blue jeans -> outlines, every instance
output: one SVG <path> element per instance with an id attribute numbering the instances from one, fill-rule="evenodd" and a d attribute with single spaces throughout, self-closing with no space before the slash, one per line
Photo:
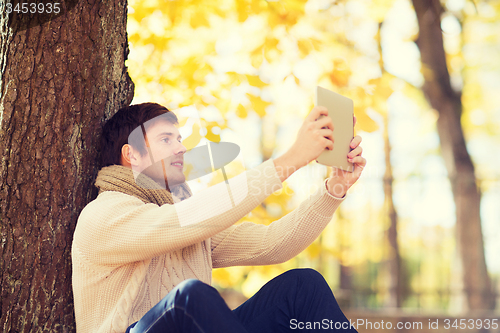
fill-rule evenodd
<path id="1" fill-rule="evenodd" d="M 231 311 L 216 289 L 198 280 L 192 279 L 186 280 L 179 284 L 137 322 L 133 324 L 127 329 L 127 333 L 159 332 L 172 333 L 212 332 L 217 333 L 269 333 L 292 332 L 329 332 L 333 331 L 350 332 L 357 332 L 351 326 L 339 307 L 330 288 L 322 276 L 317 271 L 310 269 L 293 269 L 282 274 L 268 282 L 252 297 L 240 306 Z"/>

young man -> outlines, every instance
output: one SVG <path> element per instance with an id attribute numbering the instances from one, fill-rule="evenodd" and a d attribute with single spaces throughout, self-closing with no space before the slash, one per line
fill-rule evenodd
<path id="1" fill-rule="evenodd" d="M 192 196 L 185 182 L 182 158 L 187 149 L 182 145 L 175 115 L 158 104 L 146 103 L 122 108 L 104 126 L 102 144 L 102 168 L 97 176 L 98 197 L 86 206 L 79 216 L 72 245 L 73 283 L 77 329 L 78 333 L 94 332 L 212 332 L 225 333 L 254 332 L 288 332 L 303 328 L 313 328 L 307 331 L 331 331 L 339 329 L 353 332 L 327 284 L 320 274 L 310 269 L 291 270 L 270 281 L 257 294 L 233 311 L 228 308 L 216 290 L 210 286 L 212 268 L 240 265 L 263 265 L 279 263 L 291 259 L 315 240 L 327 224 L 349 188 L 359 177 L 367 161 L 361 156 L 360 136 L 352 140 L 349 158 L 355 165 L 353 174 L 336 170 L 320 189 L 291 213 L 267 226 L 247 222 L 233 226 L 273 192 L 295 171 L 316 159 L 325 148 L 333 148 L 332 135 L 333 125 L 328 117 L 317 119 L 328 111 L 321 107 L 314 108 L 305 120 L 292 147 L 283 155 L 231 179 L 232 195 L 244 198 L 233 207 L 220 209 L 225 184 L 216 185 Z M 128 141 L 130 134 L 139 126 L 144 139 Z"/>

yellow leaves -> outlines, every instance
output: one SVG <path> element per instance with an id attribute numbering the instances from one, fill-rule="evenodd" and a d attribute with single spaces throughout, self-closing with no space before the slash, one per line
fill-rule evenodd
<path id="1" fill-rule="evenodd" d="M 376 131 L 379 127 L 377 123 L 371 118 L 368 116 L 365 109 L 358 108 L 358 110 L 354 112 L 357 119 L 356 129 L 362 130 L 366 132 L 372 132 Z"/>
<path id="2" fill-rule="evenodd" d="M 264 58 L 270 63 L 279 58 L 281 52 L 278 48 L 279 41 L 277 38 L 270 36 L 266 36 L 264 42 L 254 49 L 250 54 L 252 66 L 255 68 L 259 68 L 263 62 Z"/>
<path id="3" fill-rule="evenodd" d="M 210 141 L 213 142 L 220 142 L 220 137 L 221 129 L 222 129 L 220 125 L 216 122 L 210 122 L 206 124 L 207 133 L 205 137 Z"/>
<path id="4" fill-rule="evenodd" d="M 360 87 L 358 87 L 345 93 L 345 95 L 353 100 L 354 108 L 354 114 L 357 119 L 356 129 L 362 130 L 366 132 L 372 132 L 376 131 L 379 127 L 375 121 L 369 117 L 367 113 L 367 109 L 372 106 L 372 99 L 370 95 L 368 95 L 364 89 Z"/>
<path id="5" fill-rule="evenodd" d="M 247 93 L 246 95 L 250 101 L 253 110 L 261 117 L 265 116 L 266 113 L 265 108 L 271 104 L 270 102 L 263 101 L 261 98 Z"/>
<path id="6" fill-rule="evenodd" d="M 220 124 L 214 121 L 209 122 L 202 118 L 200 119 L 202 127 L 197 122 L 193 122 L 190 135 L 181 142 L 186 148 L 188 150 L 192 149 L 198 145 L 203 137 L 202 128 L 206 130 L 205 138 L 212 142 L 220 142 L 220 137 L 221 131 L 227 126 L 224 124 L 220 125 Z M 179 123 L 179 126 L 187 126 L 187 121 L 183 121 L 182 123 Z"/>
<path id="7" fill-rule="evenodd" d="M 250 271 L 247 277 L 243 283 L 242 286 L 242 290 L 243 294 L 247 297 L 251 297 L 253 295 L 263 287 L 269 280 L 269 278 L 267 277 L 259 271 L 257 270 L 252 270 L 254 271 Z"/>
<path id="8" fill-rule="evenodd" d="M 383 73 L 385 74 L 381 77 L 374 79 L 369 80 L 369 85 L 373 85 L 374 87 L 373 96 L 381 99 L 385 101 L 392 95 L 393 91 L 393 90 L 391 86 L 391 82 L 394 77 L 390 74 L 386 73 Z"/>
<path id="9" fill-rule="evenodd" d="M 268 84 L 262 81 L 258 75 L 242 74 L 234 72 L 226 72 L 229 78 L 232 85 L 238 85 L 246 81 L 250 86 L 255 87 L 261 89 L 267 86 Z M 249 93 L 245 93 L 250 103 L 249 107 L 255 111 L 262 118 L 266 113 L 265 108 L 271 104 L 270 102 L 264 101 L 259 97 Z M 248 114 L 247 106 L 240 104 L 238 104 L 235 112 L 238 117 L 242 118 L 246 118 Z"/>
<path id="10" fill-rule="evenodd" d="M 230 80 L 231 80 L 237 84 L 240 84 L 246 80 L 251 86 L 259 88 L 262 88 L 268 85 L 268 84 L 262 81 L 258 75 L 242 74 L 235 72 L 227 72 L 226 74 L 229 76 Z"/>
<path id="11" fill-rule="evenodd" d="M 210 25 L 208 20 L 207 19 L 207 13 L 201 10 L 197 10 L 191 15 L 190 19 L 190 23 L 191 27 L 195 29 L 201 27 L 209 27 Z"/>
<path id="12" fill-rule="evenodd" d="M 246 21 L 247 17 L 248 19 L 249 12 L 247 8 L 247 2 L 245 1 L 236 1 L 237 14 L 238 20 L 240 23 Z"/>
<path id="13" fill-rule="evenodd" d="M 462 102 L 464 110 L 469 111 L 473 110 L 478 107 L 478 104 L 485 100 L 484 95 L 484 89 L 479 82 L 475 82 L 471 80 L 473 82 L 467 83 L 463 91 L 462 98 Z"/>
<path id="14" fill-rule="evenodd" d="M 394 0 L 373 0 L 368 2 L 369 9 L 367 11 L 372 19 L 379 23 L 383 21 L 388 11 L 390 10 L 394 3 Z"/>
<path id="15" fill-rule="evenodd" d="M 249 15 L 259 14 L 266 9 L 267 5 L 267 1 L 261 0 L 236 0 L 236 7 L 238 19 L 239 23 L 245 22 Z"/>
<path id="16" fill-rule="evenodd" d="M 197 146 L 202 138 L 202 136 L 200 133 L 200 126 L 195 122 L 193 125 L 191 135 L 182 141 L 182 144 L 187 148 L 185 149 L 189 150 Z"/>
<path id="17" fill-rule="evenodd" d="M 309 258 L 312 259 L 317 259 L 322 251 L 322 247 L 318 240 L 314 242 L 306 248 L 306 252 Z"/>
<path id="18" fill-rule="evenodd" d="M 250 85 L 255 87 L 262 88 L 266 86 L 268 85 L 262 81 L 259 76 L 249 75 L 245 75 Z"/>
<path id="19" fill-rule="evenodd" d="M 345 70 L 340 70 L 334 69 L 329 75 L 330 80 L 335 86 L 339 87 L 343 87 L 347 86 L 350 74 L 351 74 L 349 71 Z"/>
<path id="20" fill-rule="evenodd" d="M 248 268 L 246 267 L 237 266 L 235 267 L 216 269 L 212 271 L 212 277 L 221 287 L 226 288 L 233 288 L 238 285 L 241 278 L 246 275 Z"/>
<path id="21" fill-rule="evenodd" d="M 349 79 L 351 72 L 349 67 L 346 62 L 342 59 L 335 59 L 334 62 L 334 68 L 329 74 L 329 78 L 330 80 L 335 86 L 340 87 L 344 87 L 348 85 Z"/>
<path id="22" fill-rule="evenodd" d="M 304 16 L 304 7 L 307 0 L 282 0 L 274 2 L 269 2 L 269 5 L 271 8 L 268 15 L 268 24 L 272 29 L 278 25 L 284 25 L 288 27 L 295 25 L 302 16 Z"/>
<path id="23" fill-rule="evenodd" d="M 299 39 L 297 43 L 298 48 L 300 53 L 300 56 L 303 58 L 310 54 L 311 52 L 320 50 L 322 43 L 321 41 L 315 38 L 307 38 L 305 39 Z"/>
<path id="24" fill-rule="evenodd" d="M 145 8 L 141 6 L 136 6 L 136 11 L 134 8 L 134 13 L 128 16 L 127 27 L 128 38 L 131 43 L 135 45 L 143 45 L 161 43 L 165 44 L 170 37 L 171 22 L 168 16 L 163 11 Z"/>
<path id="25" fill-rule="evenodd" d="M 252 51 L 250 55 L 251 59 L 251 64 L 254 68 L 258 68 L 262 65 L 264 58 L 263 49 L 264 48 L 260 47 Z"/>
<path id="26" fill-rule="evenodd" d="M 302 58 L 306 56 L 312 51 L 313 47 L 310 41 L 302 39 L 303 40 L 299 40 L 297 44 Z"/>
<path id="27" fill-rule="evenodd" d="M 172 81 L 175 81 L 178 88 L 183 87 L 189 87 L 189 90 L 194 90 L 196 87 L 204 85 L 206 76 L 214 70 L 212 68 L 202 57 L 195 55 L 189 57 L 176 66 L 177 71 L 170 71 L 166 74 L 169 74 Z M 192 92 L 190 93 L 184 90 L 182 95 L 187 95 L 188 93 L 193 96 Z M 204 104 L 201 98 L 197 98 L 200 104 Z M 190 104 L 193 104 L 193 100 Z"/>
<path id="28" fill-rule="evenodd" d="M 230 272 L 226 269 L 222 268 L 223 269 L 214 269 L 212 272 L 212 278 L 220 285 L 225 288 L 232 287 L 232 281 Z"/>
<path id="29" fill-rule="evenodd" d="M 392 75 L 385 72 L 382 77 L 378 78 L 369 80 L 369 85 L 373 87 L 373 91 L 371 95 L 372 99 L 371 100 L 371 106 L 378 112 L 383 115 L 387 113 L 387 105 L 386 107 L 387 99 L 392 95 L 393 91 L 391 86 L 391 82 L 394 78 Z"/>
<path id="30" fill-rule="evenodd" d="M 222 115 L 223 115 L 230 111 L 231 107 L 232 107 L 231 102 L 231 100 L 226 98 L 219 98 L 215 101 L 217 102 L 208 103 L 208 105 L 212 105 L 216 107 Z"/>
<path id="31" fill-rule="evenodd" d="M 280 50 L 278 48 L 279 40 L 276 38 L 272 37 L 267 36 L 263 45 L 263 53 L 266 60 L 270 63 L 275 60 L 278 59 L 281 54 Z"/>
<path id="32" fill-rule="evenodd" d="M 239 104 L 236 110 L 236 114 L 238 117 L 243 119 L 247 117 L 248 115 L 248 113 L 246 109 L 243 105 Z"/>
<path id="33" fill-rule="evenodd" d="M 260 267 L 252 267 L 242 285 L 242 292 L 246 297 L 250 297 L 254 295 L 265 284 L 270 280 L 283 272 L 283 270 L 275 266 L 264 266 Z"/>
<path id="34" fill-rule="evenodd" d="M 230 71 L 231 72 L 226 72 L 226 74 L 229 78 L 229 81 L 230 79 L 232 85 L 237 85 L 241 84 L 243 76 L 243 75 L 236 72 Z"/>
<path id="35" fill-rule="evenodd" d="M 268 50 L 272 49 L 276 49 L 279 43 L 279 41 L 277 38 L 271 37 L 266 37 L 264 44 L 265 49 Z"/>

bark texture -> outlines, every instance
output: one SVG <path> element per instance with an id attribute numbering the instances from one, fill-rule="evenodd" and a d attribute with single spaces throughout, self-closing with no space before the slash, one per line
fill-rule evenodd
<path id="1" fill-rule="evenodd" d="M 127 0 L 83 0 L 62 5 L 63 14 L 47 20 L 47 16 L 27 15 L 7 15 L 4 9 L 0 13 L 0 226 L 1 235 L 0 284 L 0 332 L 71 332 L 75 330 L 71 281 L 71 242 L 77 218 L 81 210 L 94 194 L 92 185 L 96 175 L 99 140 L 102 123 L 121 107 L 130 103 L 133 95 L 133 86 L 124 64 L 128 51 L 126 30 Z"/>
<path id="2" fill-rule="evenodd" d="M 431 106 L 438 111 L 439 115 L 437 126 L 443 156 L 452 188 L 456 209 L 456 234 L 457 244 L 462 265 L 464 292 L 466 293 L 469 310 L 490 309 L 494 308 L 494 300 L 492 296 L 490 279 L 486 267 L 480 215 L 480 206 L 481 194 L 476 182 L 474 166 L 468 153 L 461 124 L 462 105 L 460 92 L 456 92 L 452 88 L 446 62 L 440 18 L 443 10 L 439 0 L 412 0 L 418 20 L 419 32 L 417 43 L 421 53 L 422 69 L 425 81 L 423 91 Z"/>

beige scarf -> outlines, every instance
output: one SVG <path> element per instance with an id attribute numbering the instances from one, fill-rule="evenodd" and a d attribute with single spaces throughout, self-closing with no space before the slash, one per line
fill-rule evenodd
<path id="1" fill-rule="evenodd" d="M 99 189 L 99 193 L 106 191 L 115 191 L 127 194 L 135 197 L 141 200 L 145 203 L 153 203 L 160 206 L 164 204 L 174 204 L 172 192 L 177 199 L 183 200 L 190 197 L 192 194 L 189 186 L 185 183 L 175 186 L 171 188 L 172 193 L 162 187 L 152 179 L 142 174 L 135 178 L 131 168 L 119 165 L 113 165 L 102 168 L 98 173 L 95 185 Z"/>

